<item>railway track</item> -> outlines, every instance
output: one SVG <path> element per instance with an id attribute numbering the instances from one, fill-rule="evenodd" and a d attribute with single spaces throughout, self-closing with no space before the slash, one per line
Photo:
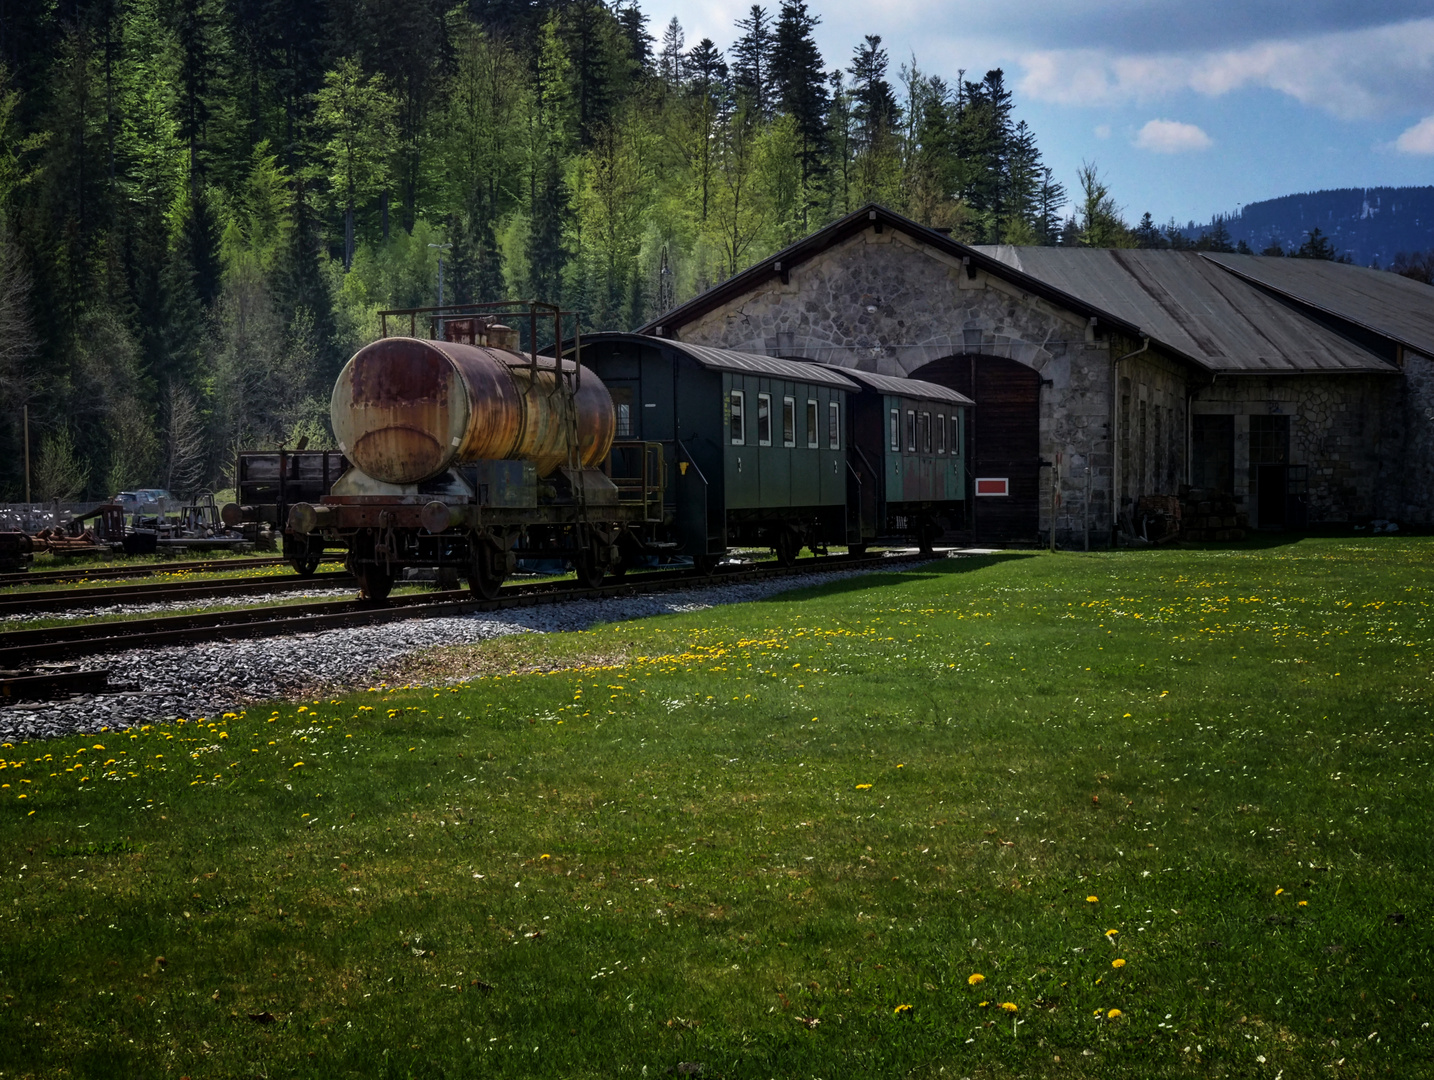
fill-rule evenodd
<path id="1" fill-rule="evenodd" d="M 46 585 L 85 580 L 114 580 L 143 577 L 178 572 L 196 573 L 222 571 L 234 571 L 273 566 L 287 565 L 288 561 L 281 557 L 210 560 L 146 564 L 141 566 L 82 568 L 52 571 L 10 573 L 0 574 L 0 587 L 19 585 Z M 331 561 L 342 561 L 339 555 Z"/>
<path id="2" fill-rule="evenodd" d="M 340 600 L 291 605 L 233 609 L 203 614 L 95 622 L 8 632 L 0 636 L 0 670 L 33 668 L 37 665 L 128 650 L 233 639 L 269 637 L 408 620 L 514 609 L 583 598 L 631 595 L 803 574 L 815 571 L 869 568 L 931 558 L 917 555 L 868 555 L 860 556 L 827 556 L 798 560 L 788 567 L 769 565 L 724 565 L 711 574 L 678 570 L 646 572 L 609 580 L 596 589 L 575 588 L 570 582 L 547 582 L 505 586 L 494 600 L 483 600 L 462 589 L 394 597 L 381 604 L 358 600 Z"/>
<path id="3" fill-rule="evenodd" d="M 158 584 L 118 585 L 10 594 L 0 594 L 0 621 L 17 615 L 101 607 L 117 604 L 140 604 L 182 602 L 186 600 L 304 590 L 309 588 L 351 584 L 354 578 L 341 571 L 301 578 L 292 573 L 250 578 L 232 578 Z"/>

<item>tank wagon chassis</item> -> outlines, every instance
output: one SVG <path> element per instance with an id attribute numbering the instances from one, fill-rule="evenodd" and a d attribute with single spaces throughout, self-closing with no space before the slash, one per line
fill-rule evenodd
<path id="1" fill-rule="evenodd" d="M 663 518 L 663 462 L 660 444 L 614 441 L 614 404 L 601 379 L 581 365 L 578 317 L 551 305 L 527 301 L 381 312 L 383 336 L 354 355 L 338 378 L 331 402 L 332 429 L 350 466 L 319 501 L 294 504 L 288 519 L 289 531 L 315 545 L 347 547 L 347 566 L 369 599 L 384 599 L 405 567 L 452 568 L 465 577 L 475 595 L 491 599 L 521 558 L 570 562 L 583 586 L 596 587 L 603 578 L 671 546 L 655 539 Z M 572 342 L 575 360 L 542 355 L 540 331 L 552 342 Z M 407 323 L 408 336 L 389 336 L 390 320 Z M 633 474 L 614 476 L 614 461 Z"/>

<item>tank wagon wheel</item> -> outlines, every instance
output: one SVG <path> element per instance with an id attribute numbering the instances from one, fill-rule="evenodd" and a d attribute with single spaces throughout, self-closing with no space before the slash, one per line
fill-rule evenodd
<path id="1" fill-rule="evenodd" d="M 506 554 L 487 544 L 481 544 L 475 551 L 468 576 L 469 589 L 474 595 L 486 600 L 492 600 L 496 598 L 506 577 Z"/>
<path id="2" fill-rule="evenodd" d="M 307 555 L 292 557 L 289 562 L 299 577 L 308 578 L 314 576 L 321 562 L 321 555 Z"/>
<path id="3" fill-rule="evenodd" d="M 360 598 L 380 602 L 387 599 L 395 582 L 395 575 L 375 565 L 359 566 L 353 573 L 360 586 Z"/>
<path id="4" fill-rule="evenodd" d="M 600 559 L 595 548 L 590 547 L 573 558 L 572 562 L 578 584 L 583 588 L 595 589 L 601 586 L 607 568 Z"/>

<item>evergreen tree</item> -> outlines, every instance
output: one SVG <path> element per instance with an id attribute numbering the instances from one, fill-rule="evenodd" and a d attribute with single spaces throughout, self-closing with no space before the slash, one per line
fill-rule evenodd
<path id="1" fill-rule="evenodd" d="M 772 76 L 776 89 L 778 107 L 792 117 L 798 139 L 796 150 L 800 165 L 803 191 L 802 223 L 805 230 L 813 200 L 812 190 L 821 176 L 823 159 L 826 151 L 825 138 L 828 97 L 822 59 L 812 34 L 821 18 L 809 14 L 804 0 L 783 0 L 778 17 L 772 54 Z"/>
<path id="2" fill-rule="evenodd" d="M 1122 218 L 1106 181 L 1101 177 L 1095 164 L 1083 162 L 1078 172 L 1081 191 L 1079 206 L 1080 244 L 1085 247 L 1104 248 L 1128 247 L 1134 245 L 1131 233 Z"/>
<path id="3" fill-rule="evenodd" d="M 1291 254 L 1296 258 L 1300 258 L 1333 261 L 1343 261 L 1337 259 L 1337 252 L 1330 240 L 1317 226 L 1309 232 L 1304 242 Z"/>
<path id="4" fill-rule="evenodd" d="M 1168 246 L 1158 226 L 1154 224 L 1151 214 L 1147 211 L 1143 215 L 1134 232 L 1136 247 L 1144 249 L 1160 249 Z"/>
<path id="5" fill-rule="evenodd" d="M 755 111 L 755 118 L 763 120 L 770 119 L 774 105 L 774 83 L 772 67 L 772 56 L 775 45 L 775 35 L 769 14 L 764 7 L 754 4 L 750 8 L 747 16 L 735 24 L 744 32 L 731 49 L 733 90 Z"/>
<path id="6" fill-rule="evenodd" d="M 1042 246 L 1053 246 L 1060 242 L 1061 232 L 1060 210 L 1066 204 L 1067 194 L 1065 187 L 1055 179 L 1054 170 L 1045 165 L 1042 169 L 1042 176 L 1038 200 L 1038 221 L 1037 230 Z"/>
<path id="7" fill-rule="evenodd" d="M 673 15 L 664 31 L 658 61 L 658 76 L 670 88 L 678 88 L 685 80 L 685 40 L 683 30 L 677 17 Z"/>

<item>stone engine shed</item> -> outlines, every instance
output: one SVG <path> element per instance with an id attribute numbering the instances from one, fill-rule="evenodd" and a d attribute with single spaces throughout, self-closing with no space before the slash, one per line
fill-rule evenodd
<path id="1" fill-rule="evenodd" d="M 656 319 L 641 331 L 688 342 L 922 379 L 951 387 L 975 400 L 967 447 L 970 518 L 964 539 L 989 544 L 1055 539 L 1062 546 L 1107 546 L 1151 496 L 1176 496 L 1187 487 L 1219 492 L 1253 528 L 1290 527 L 1385 518 L 1413 525 L 1434 525 L 1434 288 L 1388 273 L 1319 261 L 1192 252 L 968 246 L 873 204 L 849 215 Z"/>

